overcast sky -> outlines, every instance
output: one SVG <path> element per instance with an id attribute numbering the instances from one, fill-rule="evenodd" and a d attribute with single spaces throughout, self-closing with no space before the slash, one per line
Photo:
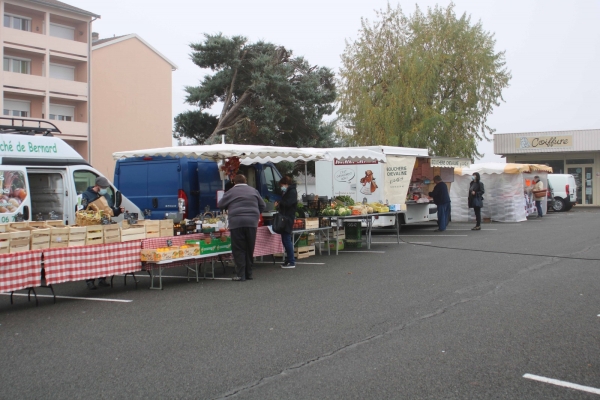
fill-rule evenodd
<path id="1" fill-rule="evenodd" d="M 600 0 L 585 0 L 570 2 L 551 0 L 457 0 L 455 10 L 459 15 L 465 12 L 471 16 L 473 22 L 480 20 L 485 30 L 495 33 L 497 51 L 506 50 L 507 65 L 513 76 L 509 88 L 504 91 L 505 102 L 488 119 L 489 125 L 499 133 L 600 128 L 600 73 Z M 205 72 L 196 67 L 189 59 L 189 43 L 201 41 L 204 33 L 222 33 L 226 35 L 245 35 L 250 41 L 263 40 L 282 45 L 307 59 L 310 63 L 338 70 L 346 40 L 354 41 L 360 28 L 361 17 L 374 20 L 374 9 L 386 8 L 387 0 L 305 0 L 301 2 L 281 0 L 231 0 L 227 1 L 183 0 L 160 1 L 152 0 L 63 0 L 68 3 L 101 15 L 101 19 L 93 23 L 93 29 L 103 38 L 132 33 L 138 34 L 179 67 L 173 74 L 173 116 L 191 107 L 184 104 L 184 86 L 197 84 Z M 484 161 L 502 161 L 493 152 L 492 142 L 480 144 L 480 151 L 485 153 Z M 449 1 L 419 1 L 421 9 L 438 4 L 446 7 Z M 404 13 L 412 13 L 416 7 L 414 2 L 400 1 Z"/>

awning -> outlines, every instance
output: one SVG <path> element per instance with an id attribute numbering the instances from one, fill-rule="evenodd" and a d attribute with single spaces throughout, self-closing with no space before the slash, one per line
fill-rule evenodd
<path id="1" fill-rule="evenodd" d="M 552 167 L 539 164 L 528 164 L 506 163 L 482 163 L 480 164 L 472 164 L 470 168 L 455 168 L 454 171 L 455 175 L 471 175 L 475 172 L 482 174 L 500 174 L 504 173 L 509 174 L 530 173 L 537 172 L 542 172 L 553 173 Z"/>
<path id="2" fill-rule="evenodd" d="M 385 163 L 385 155 L 370 150 L 341 148 L 303 148 L 268 146 L 225 144 L 217 144 L 213 145 L 181 146 L 118 152 L 112 153 L 115 160 L 140 157 L 156 157 L 160 156 L 183 157 L 206 159 L 217 161 L 233 157 L 239 157 L 243 164 L 268 162 L 295 161 L 330 160 L 336 159 L 357 161 L 364 160 L 376 160 Z"/>

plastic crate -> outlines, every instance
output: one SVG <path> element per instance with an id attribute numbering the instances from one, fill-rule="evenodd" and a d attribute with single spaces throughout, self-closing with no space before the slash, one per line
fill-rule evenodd
<path id="1" fill-rule="evenodd" d="M 362 241 L 360 240 L 350 240 L 346 239 L 344 242 L 345 248 L 362 248 Z"/>
<path id="2" fill-rule="evenodd" d="M 361 240 L 362 236 L 362 226 L 361 222 L 347 221 L 345 221 L 344 224 L 345 237 L 348 239 L 353 240 Z"/>

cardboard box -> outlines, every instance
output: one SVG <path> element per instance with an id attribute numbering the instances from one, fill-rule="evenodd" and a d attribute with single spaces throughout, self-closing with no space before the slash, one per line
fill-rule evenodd
<path id="1" fill-rule="evenodd" d="M 179 247 L 172 247 L 168 248 L 150 249 L 145 249 L 141 250 L 140 257 L 141 261 L 146 261 L 144 262 L 152 261 L 156 262 L 174 260 L 180 258 L 180 251 Z"/>
<path id="2" fill-rule="evenodd" d="M 220 245 L 219 244 L 219 238 L 209 239 L 211 240 L 204 239 L 190 240 L 186 241 L 186 244 L 190 244 L 199 246 L 200 255 L 215 253 L 219 252 Z"/>
<path id="3" fill-rule="evenodd" d="M 199 256 L 200 254 L 200 247 L 197 245 L 187 244 L 185 245 L 180 247 L 180 257 L 190 257 Z"/>
<path id="4" fill-rule="evenodd" d="M 344 248 L 344 240 L 340 238 L 336 240 L 330 241 L 329 245 L 331 250 L 343 250 Z"/>

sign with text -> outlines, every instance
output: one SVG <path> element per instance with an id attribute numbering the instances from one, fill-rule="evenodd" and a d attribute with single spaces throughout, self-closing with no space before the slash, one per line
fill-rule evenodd
<path id="1" fill-rule="evenodd" d="M 387 200 L 389 204 L 405 204 L 406 199 L 412 175 L 416 157 L 412 156 L 406 156 L 400 157 L 388 156 L 385 166 L 385 200 Z"/>
<path id="2" fill-rule="evenodd" d="M 540 136 L 538 137 L 524 137 L 516 138 L 516 149 L 536 149 L 543 148 L 541 149 L 552 148 L 569 148 L 573 146 L 573 136 Z"/>
<path id="3" fill-rule="evenodd" d="M 334 165 L 357 165 L 374 164 L 378 164 L 378 160 L 360 160 L 356 161 L 350 160 L 340 160 L 336 158 L 334 160 Z"/>
<path id="4" fill-rule="evenodd" d="M 431 167 L 450 168 L 470 168 L 471 164 L 470 160 L 466 159 L 454 158 L 450 158 L 434 157 L 436 158 L 431 158 L 430 163 Z"/>

